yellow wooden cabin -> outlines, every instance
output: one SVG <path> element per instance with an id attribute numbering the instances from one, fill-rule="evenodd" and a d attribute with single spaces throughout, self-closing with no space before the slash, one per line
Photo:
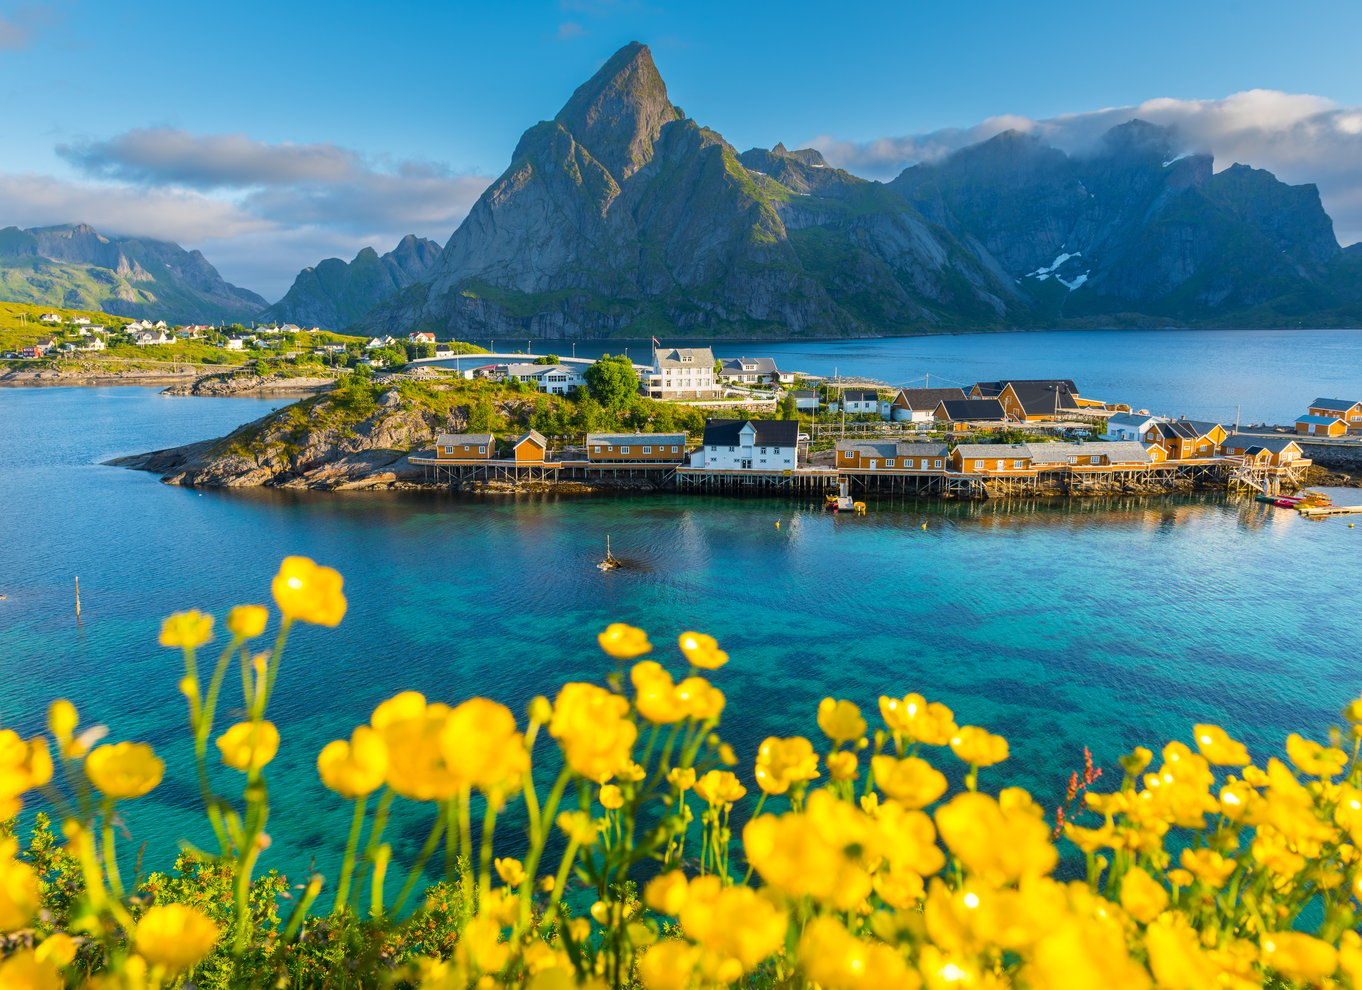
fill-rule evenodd
<path id="1" fill-rule="evenodd" d="M 489 433 L 481 434 L 440 434 L 436 441 L 436 458 L 440 460 L 487 460 L 493 456 L 495 449 L 495 436 Z"/>
<path id="2" fill-rule="evenodd" d="M 513 452 L 514 460 L 519 464 L 542 464 L 545 460 L 548 445 L 545 436 L 534 430 L 530 430 L 517 440 L 513 446 Z"/>
<path id="3" fill-rule="evenodd" d="M 587 434 L 586 443 L 588 460 L 594 463 L 662 463 L 679 464 L 684 461 L 687 450 L 687 439 L 685 433 L 638 433 L 630 434 L 608 433 Z"/>

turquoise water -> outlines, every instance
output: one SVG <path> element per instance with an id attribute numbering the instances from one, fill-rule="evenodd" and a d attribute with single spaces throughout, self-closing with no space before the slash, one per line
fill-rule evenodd
<path id="1" fill-rule="evenodd" d="M 731 700 L 722 728 L 748 766 L 756 745 L 767 733 L 816 735 L 813 708 L 826 693 L 851 698 L 873 713 L 878 694 L 918 691 L 1012 740 L 1007 773 L 1053 807 L 1087 745 L 1106 768 L 1132 746 L 1188 737 L 1193 721 L 1217 720 L 1263 755 L 1290 730 L 1318 734 L 1362 685 L 1357 665 L 1359 528 L 1219 497 L 1072 502 L 875 504 L 866 518 L 831 517 L 797 503 L 688 497 L 464 500 L 443 494 L 198 492 L 161 486 L 152 475 L 98 466 L 107 457 L 217 435 L 277 404 L 259 400 L 171 399 L 144 388 L 0 390 L 0 595 L 0 724 L 37 732 L 48 700 L 63 695 L 76 700 L 87 723 L 108 723 L 114 737 L 149 740 L 177 766 L 186 766 L 178 654 L 155 645 L 160 617 L 189 606 L 224 614 L 230 604 L 267 600 L 268 581 L 284 554 L 303 553 L 343 571 L 352 608 L 339 629 L 299 631 L 287 657 L 273 714 L 286 740 L 271 773 L 277 807 L 266 863 L 299 872 L 315 854 L 325 870 L 340 844 L 346 810 L 314 779 L 314 755 L 394 692 L 412 687 L 449 702 L 484 693 L 515 706 L 572 678 L 599 678 L 608 667 L 593 634 L 616 619 L 645 627 L 666 659 L 677 634 L 692 628 L 715 634 L 734 659 L 716 678 Z M 181 774 L 129 809 L 129 828 L 157 863 L 178 839 L 206 840 L 193 782 Z M 594 569 L 607 535 L 632 568 L 607 575 Z M 409 855 L 422 836 L 406 818 L 397 855 Z M 81 577 L 83 623 L 72 616 L 72 577 Z"/>
<path id="2" fill-rule="evenodd" d="M 1243 423 L 1291 423 L 1317 395 L 1362 395 L 1362 330 L 1302 330 L 1120 331 L 1116 330 L 986 333 L 844 341 L 714 343 L 716 357 L 773 356 L 780 368 L 820 375 L 863 376 L 896 385 L 921 384 L 929 374 L 932 386 L 947 386 L 1003 377 L 1073 379 L 1083 395 L 1108 401 L 1123 401 L 1158 414 L 1234 422 L 1237 411 Z M 578 342 L 574 352 L 581 357 L 627 349 L 635 361 L 649 361 L 650 341 Z M 571 343 L 535 342 L 537 348 L 571 354 Z M 501 340 L 496 345 L 524 348 L 526 342 Z"/>

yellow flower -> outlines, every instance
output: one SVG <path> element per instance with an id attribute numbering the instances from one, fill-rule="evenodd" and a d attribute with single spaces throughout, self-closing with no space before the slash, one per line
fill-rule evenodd
<path id="1" fill-rule="evenodd" d="M 858 706 L 848 700 L 838 700 L 828 697 L 820 702 L 817 714 L 817 722 L 821 730 L 835 743 L 851 742 L 864 737 L 866 730 L 866 722 L 862 717 Z"/>
<path id="2" fill-rule="evenodd" d="M 382 737 L 387 752 L 386 783 L 398 794 L 413 800 L 446 800 L 457 795 L 467 782 L 448 766 L 445 760 L 444 732 L 451 709 L 442 703 L 428 704 L 424 696 L 417 692 L 402 692 L 377 706 L 369 723 Z"/>
<path id="3" fill-rule="evenodd" d="M 936 830 L 930 817 L 924 811 L 909 809 L 898 803 L 890 802 L 877 807 L 874 813 L 884 844 L 884 855 L 895 870 L 902 874 L 910 872 L 920 877 L 935 874 L 945 865 L 945 857 L 936 841 Z"/>
<path id="4" fill-rule="evenodd" d="M 699 958 L 700 950 L 685 940 L 669 938 L 658 942 L 644 953 L 639 963 L 639 974 L 645 990 L 685 990 L 692 986 L 692 975 Z"/>
<path id="5" fill-rule="evenodd" d="M 1234 859 L 1227 859 L 1212 849 L 1183 849 L 1180 855 L 1180 865 L 1212 889 L 1220 889 L 1239 865 Z"/>
<path id="6" fill-rule="evenodd" d="M 511 711 L 505 706 L 484 698 L 473 698 L 453 708 L 445 719 L 441 740 L 444 761 L 449 770 L 465 782 L 488 792 L 516 783 L 530 767 L 530 757 Z"/>
<path id="7" fill-rule="evenodd" d="M 1151 967 L 1159 987 L 1171 990 L 1193 990 L 1204 987 L 1215 987 L 1226 974 L 1202 948 L 1198 934 L 1182 916 L 1171 913 L 1159 918 L 1146 929 L 1145 941 Z M 1243 984 L 1223 984 L 1233 986 Z"/>
<path id="8" fill-rule="evenodd" d="M 835 919 L 828 917 L 817 917 L 804 928 L 797 950 L 800 965 L 806 979 L 825 990 L 874 990 L 891 987 L 901 990 L 914 990 L 922 983 L 917 974 L 909 971 L 903 959 L 896 949 L 883 942 L 857 938 Z"/>
<path id="9" fill-rule="evenodd" d="M 606 784 L 601 786 L 599 794 L 599 800 L 602 806 L 608 810 L 615 810 L 621 808 L 624 802 L 623 795 L 619 787 L 614 784 Z"/>
<path id="10" fill-rule="evenodd" d="M 33 948 L 19 948 L 0 962 L 0 985 L 9 990 L 62 990 L 65 984 L 57 964 L 52 960 L 40 957 Z"/>
<path id="11" fill-rule="evenodd" d="M 230 632 L 236 637 L 244 639 L 251 638 L 261 635 L 265 630 L 268 618 L 268 612 L 265 607 L 257 605 L 240 605 L 231 609 L 228 616 L 227 625 Z"/>
<path id="12" fill-rule="evenodd" d="M 747 793 L 746 789 L 732 772 L 727 771 L 711 770 L 698 779 L 695 785 L 695 791 L 698 796 L 712 805 L 730 804 L 740 799 Z"/>
<path id="13" fill-rule="evenodd" d="M 637 725 L 624 717 L 630 708 L 627 700 L 592 684 L 571 681 L 561 689 L 554 703 L 549 732 L 560 744 L 569 765 L 577 774 L 603 784 L 629 763 L 632 747 L 637 738 Z"/>
<path id="14" fill-rule="evenodd" d="M 218 926 L 198 909 L 183 904 L 173 903 L 150 907 L 137 924 L 134 937 L 135 949 L 151 964 L 165 966 L 170 972 L 177 973 L 189 969 L 206 957 L 212 950 L 220 933 Z"/>
<path id="15" fill-rule="evenodd" d="M 1295 932 L 1272 932 L 1261 935 L 1262 963 L 1298 984 L 1319 985 L 1333 973 L 1337 965 L 1337 951 L 1331 944 L 1303 933 Z"/>
<path id="16" fill-rule="evenodd" d="M 717 719 L 724 709 L 726 702 L 724 694 L 704 678 L 695 676 L 684 679 L 676 688 L 676 696 L 688 716 L 699 721 L 705 721 Z"/>
<path id="17" fill-rule="evenodd" d="M 55 966 L 61 968 L 69 965 L 75 958 L 77 947 L 75 940 L 69 935 L 63 932 L 57 932 L 47 937 L 36 947 L 35 956 L 39 962 L 50 962 Z"/>
<path id="18" fill-rule="evenodd" d="M 585 812 L 580 811 L 570 812 L 565 811 L 559 814 L 555 820 L 557 825 L 571 840 L 584 846 L 588 846 L 594 843 L 599 834 L 600 826 L 598 822 Z"/>
<path id="19" fill-rule="evenodd" d="M 79 721 L 77 710 L 70 701 L 63 699 L 55 700 L 49 707 L 48 716 L 48 726 L 59 748 L 64 748 L 72 737 Z"/>
<path id="20" fill-rule="evenodd" d="M 859 905 L 871 892 L 872 885 L 867 866 L 881 858 L 885 851 L 883 835 L 876 822 L 855 806 L 838 800 L 826 790 L 815 790 L 809 795 L 804 812 L 760 816 L 749 821 L 743 831 L 743 846 L 750 863 L 768 885 L 794 899 L 808 896 L 844 911 Z"/>
<path id="21" fill-rule="evenodd" d="M 667 780 L 674 787 L 683 792 L 689 790 L 696 782 L 696 773 L 693 767 L 674 767 L 667 773 Z"/>
<path id="22" fill-rule="evenodd" d="M 649 721 L 658 724 L 672 724 L 686 717 L 687 707 L 679 696 L 671 674 L 654 660 L 636 662 L 630 671 L 630 678 L 636 692 L 635 705 L 640 715 Z"/>
<path id="23" fill-rule="evenodd" d="M 0 821 L 16 816 L 21 809 L 20 796 L 29 790 L 44 786 L 52 779 L 53 767 L 46 740 L 38 735 L 25 742 L 14 730 L 0 730 Z"/>
<path id="24" fill-rule="evenodd" d="M 769 737 L 760 744 L 755 763 L 755 779 L 763 792 L 775 795 L 786 793 L 792 783 L 810 780 L 820 776 L 817 768 L 818 758 L 810 741 L 803 737 L 794 737 L 787 739 Z"/>
<path id="25" fill-rule="evenodd" d="M 964 726 L 950 740 L 951 749 L 963 762 L 979 767 L 988 767 L 1006 760 L 1009 755 L 1008 743 L 1004 737 L 992 734 L 982 728 L 973 726 Z"/>
<path id="26" fill-rule="evenodd" d="M 1306 739 L 1295 732 L 1287 736 L 1286 745 L 1287 754 L 1293 764 L 1303 773 L 1324 778 L 1328 778 L 1340 773 L 1347 762 L 1347 755 L 1340 749 L 1325 746 Z"/>
<path id="27" fill-rule="evenodd" d="M 1120 904 L 1137 921 L 1147 924 L 1163 912 L 1168 903 L 1168 892 L 1143 869 L 1137 867 L 1129 870 L 1121 881 Z"/>
<path id="28" fill-rule="evenodd" d="M 387 747 L 381 734 L 369 726 L 359 726 L 353 731 L 350 741 L 336 740 L 329 743 L 322 749 L 317 760 L 318 773 L 324 785 L 349 800 L 371 793 L 383 784 L 388 764 Z"/>
<path id="29" fill-rule="evenodd" d="M 1120 758 L 1119 762 L 1126 773 L 1132 777 L 1137 776 L 1147 768 L 1152 761 L 1153 757 L 1152 751 L 1146 747 L 1141 746 L 1135 748 L 1132 752 Z"/>
<path id="30" fill-rule="evenodd" d="M 178 647 L 188 649 L 194 649 L 208 642 L 212 637 L 213 616 L 194 610 L 175 613 L 163 620 L 158 642 L 165 647 Z"/>
<path id="31" fill-rule="evenodd" d="M 286 618 L 329 627 L 336 627 L 345 615 L 347 604 L 342 591 L 343 579 L 339 572 L 329 567 L 319 566 L 309 558 L 298 556 L 285 557 L 271 585 L 273 596 L 282 614 Z"/>
<path id="32" fill-rule="evenodd" d="M 991 797 L 981 793 L 967 792 L 958 795 L 934 813 L 937 827 L 944 843 L 970 872 L 992 883 L 1007 883 L 1024 877 L 1047 875 L 1057 863 L 1057 851 L 1050 841 L 1050 831 L 1043 819 L 1028 809 L 1017 807 L 1004 808 Z"/>
<path id="33" fill-rule="evenodd" d="M 846 749 L 829 754 L 826 763 L 831 779 L 835 781 L 854 780 L 859 777 L 857 755 L 853 752 Z"/>
<path id="34" fill-rule="evenodd" d="M 883 696 L 879 699 L 880 712 L 886 724 L 893 733 L 908 740 L 938 746 L 946 745 L 958 731 L 951 708 L 939 703 L 928 703 L 922 695 L 913 693 L 900 699 Z"/>
<path id="35" fill-rule="evenodd" d="M 871 768 L 876 784 L 886 796 L 908 808 L 917 809 L 933 803 L 944 794 L 947 788 L 947 779 L 926 761 L 915 757 L 900 759 L 887 755 L 878 755 L 871 758 Z"/>
<path id="36" fill-rule="evenodd" d="M 711 875 L 692 880 L 679 916 L 682 930 L 706 950 L 707 964 L 726 982 L 732 982 L 732 978 L 751 971 L 784 943 L 789 917 L 768 896 L 744 885 L 723 887 L 718 877 Z"/>
<path id="37" fill-rule="evenodd" d="M 224 764 L 243 772 L 261 769 L 273 759 L 279 747 L 280 735 L 275 725 L 268 721 L 237 723 L 226 730 L 216 741 Z"/>
<path id="38" fill-rule="evenodd" d="M 159 784 L 164 772 L 164 762 L 155 755 L 151 746 L 143 743 L 122 742 L 114 745 L 102 745 L 94 749 L 85 760 L 84 768 L 87 778 L 105 796 L 115 799 L 129 799 L 145 795 Z"/>
<path id="39" fill-rule="evenodd" d="M 649 882 L 644 892 L 644 902 L 649 908 L 662 914 L 673 916 L 679 915 L 688 895 L 688 881 L 682 870 L 673 870 L 659 875 Z"/>
<path id="40" fill-rule="evenodd" d="M 598 635 L 598 641 L 602 649 L 609 655 L 618 659 L 631 659 L 651 651 L 652 647 L 644 630 L 621 623 L 613 623 Z"/>
<path id="41" fill-rule="evenodd" d="M 1209 763 L 1219 766 L 1245 766 L 1251 761 L 1246 749 L 1242 744 L 1234 740 L 1220 727 L 1212 724 L 1195 724 L 1194 735 L 1199 750 Z"/>
<path id="42" fill-rule="evenodd" d="M 0 841 L 0 932 L 9 932 L 28 927 L 42 905 L 37 877 L 30 865 L 16 859 L 18 840 L 11 837 Z"/>
<path id="43" fill-rule="evenodd" d="M 729 658 L 727 653 L 719 649 L 714 637 L 702 633 L 686 632 L 679 637 L 678 642 L 682 652 L 693 666 L 705 669 L 718 669 L 728 662 Z"/>
<path id="44" fill-rule="evenodd" d="M 526 875 L 520 860 L 509 858 L 496 858 L 493 864 L 496 871 L 504 883 L 511 887 L 517 887 L 524 882 Z"/>

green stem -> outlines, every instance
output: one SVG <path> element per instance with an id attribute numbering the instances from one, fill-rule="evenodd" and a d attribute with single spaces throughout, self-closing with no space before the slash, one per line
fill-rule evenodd
<path id="1" fill-rule="evenodd" d="M 497 813 L 495 802 L 488 796 L 482 827 L 478 874 L 478 909 L 481 910 L 486 901 L 490 891 L 493 853 L 493 838 Z"/>
<path id="2" fill-rule="evenodd" d="M 431 856 L 438 846 L 445 829 L 445 815 L 442 808 L 436 815 L 431 831 L 413 863 L 394 904 L 393 913 L 399 916 L 411 892 L 414 888 Z"/>
<path id="3" fill-rule="evenodd" d="M 337 916 L 344 910 L 347 903 L 358 843 L 362 830 L 367 802 L 367 795 L 362 795 L 356 800 L 353 819 L 347 842 L 332 913 Z"/>
<path id="4" fill-rule="evenodd" d="M 314 875 L 309 881 L 302 896 L 290 914 L 283 936 L 283 942 L 291 942 L 300 929 L 322 887 L 322 880 L 320 876 Z M 337 896 L 338 903 L 344 904 L 344 897 Z"/>
<path id="5" fill-rule="evenodd" d="M 571 775 L 570 768 L 565 764 L 547 797 L 542 815 L 532 816 L 530 820 L 531 842 L 524 865 L 526 880 L 521 884 L 518 928 L 522 928 L 529 923 L 532 894 L 537 882 L 537 871 L 546 843 L 547 825 L 553 818 Z M 532 779 L 526 793 L 533 791 Z"/>
<path id="6" fill-rule="evenodd" d="M 293 621 L 291 617 L 283 616 L 276 641 L 268 662 L 263 691 L 257 683 L 256 710 L 252 713 L 254 721 L 262 720 L 274 687 L 283 652 Z"/>
<path id="7" fill-rule="evenodd" d="M 104 802 L 102 813 L 103 819 L 103 849 L 105 870 L 114 899 L 121 900 L 125 894 L 118 865 L 113 821 L 114 813 L 114 801 L 109 799 Z"/>

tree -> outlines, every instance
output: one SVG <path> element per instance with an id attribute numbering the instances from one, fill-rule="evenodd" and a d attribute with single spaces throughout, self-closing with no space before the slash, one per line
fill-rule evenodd
<path id="1" fill-rule="evenodd" d="M 612 356 L 607 354 L 587 368 L 584 374 L 589 395 L 607 408 L 617 409 L 627 404 L 638 392 L 638 376 L 631 362 L 624 355 Z"/>
<path id="2" fill-rule="evenodd" d="M 560 364 L 560 356 L 556 354 L 550 354 L 536 358 L 535 364 L 549 366 Z"/>
<path id="3" fill-rule="evenodd" d="M 778 411 L 782 419 L 792 420 L 798 418 L 798 410 L 796 398 L 792 392 L 787 392 L 778 404 Z"/>

